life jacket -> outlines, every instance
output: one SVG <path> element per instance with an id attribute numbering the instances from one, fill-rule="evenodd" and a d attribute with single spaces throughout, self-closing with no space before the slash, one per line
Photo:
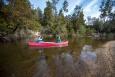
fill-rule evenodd
<path id="1" fill-rule="evenodd" d="M 56 37 L 56 42 L 61 42 L 61 38 L 60 37 Z"/>

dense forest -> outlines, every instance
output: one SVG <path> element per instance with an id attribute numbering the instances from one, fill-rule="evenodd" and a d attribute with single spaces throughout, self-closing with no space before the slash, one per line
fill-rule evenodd
<path id="1" fill-rule="evenodd" d="M 64 1 L 60 10 L 57 10 L 57 7 L 56 7 L 59 1 L 60 0 L 56 0 L 48 1 L 46 2 L 46 6 L 43 12 L 39 7 L 37 9 L 33 9 L 29 0 L 0 0 L 0 37 L 2 37 L 6 36 L 10 34 L 15 34 L 13 33 L 18 32 L 23 29 L 26 32 L 28 30 L 38 31 L 44 34 L 55 34 L 60 33 L 58 34 L 72 35 L 74 34 L 79 36 L 84 35 L 92 35 L 92 33 L 106 33 L 104 34 L 111 33 L 115 33 L 115 10 L 112 8 L 115 7 L 115 2 L 112 0 L 102 0 L 102 2 L 100 6 L 100 10 L 99 10 L 101 13 L 99 18 L 90 18 L 91 21 L 92 19 L 92 24 L 86 24 L 86 20 L 84 18 L 84 14 L 82 6 L 78 6 L 77 4 L 73 11 L 70 15 L 66 15 L 64 14 L 68 12 L 68 9 L 69 3 L 65 0 Z"/>

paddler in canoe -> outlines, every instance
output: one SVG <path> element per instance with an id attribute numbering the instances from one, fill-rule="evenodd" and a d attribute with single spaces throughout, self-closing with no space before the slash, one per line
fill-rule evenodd
<path id="1" fill-rule="evenodd" d="M 36 37 L 35 42 L 43 42 L 43 37 L 39 34 L 37 38 Z"/>
<path id="2" fill-rule="evenodd" d="M 40 35 L 38 35 L 38 37 L 34 40 L 39 43 L 40 42 L 44 42 L 43 39 L 44 38 Z M 56 43 L 58 43 L 62 42 L 62 41 L 59 35 L 57 33 L 56 38 Z"/>
<path id="3" fill-rule="evenodd" d="M 37 42 L 43 42 L 43 37 L 42 36 L 38 36 L 38 38 Z"/>
<path id="4" fill-rule="evenodd" d="M 56 35 L 56 43 L 62 42 L 62 41 L 59 35 Z"/>

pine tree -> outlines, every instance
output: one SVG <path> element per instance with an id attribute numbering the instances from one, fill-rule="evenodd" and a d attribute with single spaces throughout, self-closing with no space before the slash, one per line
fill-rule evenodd
<path id="1" fill-rule="evenodd" d="M 112 9 L 115 9 L 113 8 L 114 4 L 114 1 L 112 0 L 103 0 L 100 7 L 101 15 L 100 16 L 102 20 L 103 18 L 104 23 L 102 27 L 105 29 L 103 32 L 108 32 L 106 33 L 111 32 L 115 32 L 114 29 L 115 29 L 115 25 L 114 27 L 115 23 L 114 24 L 115 20 L 114 18 L 115 16 L 114 12 L 112 12 Z"/>
<path id="2" fill-rule="evenodd" d="M 112 0 L 103 0 L 101 5 L 100 8 L 101 13 L 100 17 L 105 19 L 108 15 L 110 15 L 112 8 Z"/>
<path id="3" fill-rule="evenodd" d="M 79 21 L 84 19 L 83 18 L 83 14 L 80 6 L 76 5 L 75 10 L 74 8 L 74 12 L 72 16 L 72 22 L 74 31 L 77 32 L 78 29 L 79 31 L 79 26 L 83 23 L 79 23 L 83 21 Z M 81 19 L 80 18 L 81 16 Z"/>
<path id="4" fill-rule="evenodd" d="M 0 3 L 1 4 L 3 5 L 0 5 L 0 25 L 2 25 L 0 29 L 0 33 L 10 34 L 13 33 L 18 29 L 23 29 L 21 28 L 26 29 L 28 29 L 26 28 L 31 29 L 38 29 L 40 25 L 38 21 L 36 21 L 33 17 L 31 6 L 29 0 L 8 0 L 8 2 L 6 3 L 3 2 L 3 0 L 1 0 Z M 4 26 L 3 24 L 4 22 Z"/>
<path id="5" fill-rule="evenodd" d="M 68 8 L 68 4 L 67 0 L 65 0 L 63 4 L 63 10 L 66 12 L 68 12 L 67 6 Z"/>
<path id="6" fill-rule="evenodd" d="M 53 24 L 53 17 L 54 19 L 52 7 L 51 1 L 50 3 L 48 0 L 46 8 L 44 10 L 44 18 L 43 16 L 44 21 L 43 19 L 44 25 L 43 23 L 44 27 L 44 31 L 42 32 L 48 33 L 52 33 L 53 29 L 52 30 Z"/>
<path id="7" fill-rule="evenodd" d="M 56 5 L 58 4 L 59 0 L 52 0 L 52 7 L 54 11 L 54 12 L 55 17 L 57 14 L 57 10 Z"/>

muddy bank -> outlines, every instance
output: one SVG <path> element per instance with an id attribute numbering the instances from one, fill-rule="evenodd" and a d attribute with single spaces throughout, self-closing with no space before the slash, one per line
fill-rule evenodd
<path id="1" fill-rule="evenodd" d="M 115 41 L 111 41 L 109 42 L 108 42 L 102 46 L 102 47 L 95 50 L 97 55 L 97 59 L 96 64 L 98 66 L 97 69 L 98 70 L 96 75 L 98 76 L 96 77 L 114 77 L 115 75 Z"/>
<path id="2" fill-rule="evenodd" d="M 3 35 L 0 34 L 0 43 L 3 43 L 14 42 L 22 40 L 27 39 L 34 37 L 35 37 L 41 33 L 37 31 L 33 31 L 28 29 L 27 30 L 21 29 L 22 30 L 17 30 L 15 33 Z"/>

